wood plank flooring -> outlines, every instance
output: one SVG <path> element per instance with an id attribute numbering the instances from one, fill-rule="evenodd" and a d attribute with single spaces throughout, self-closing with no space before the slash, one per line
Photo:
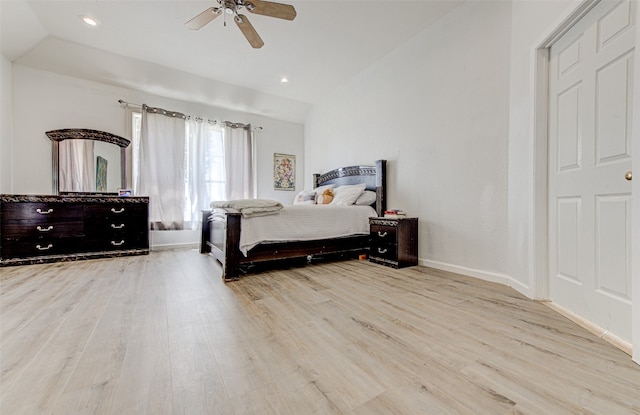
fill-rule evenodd
<path id="1" fill-rule="evenodd" d="M 7 414 L 261 414 L 537 414 L 640 414 L 640 368 L 625 354 L 542 304 L 529 300 L 510 288 L 424 267 L 395 270 L 361 261 L 346 261 L 252 274 L 225 286 L 215 260 L 191 250 L 153 252 L 146 256 L 0 268 L 0 414 Z"/>

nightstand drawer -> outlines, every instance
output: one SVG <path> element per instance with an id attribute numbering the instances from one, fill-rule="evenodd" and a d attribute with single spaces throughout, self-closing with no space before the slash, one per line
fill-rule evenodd
<path id="1" fill-rule="evenodd" d="M 397 245 L 378 245 L 372 244 L 371 249 L 369 254 L 370 258 L 378 258 L 391 261 L 397 261 Z"/>
<path id="2" fill-rule="evenodd" d="M 384 244 L 397 244 L 397 228 L 393 226 L 371 225 L 370 228 L 370 234 L 372 241 L 375 241 L 375 243 Z"/>

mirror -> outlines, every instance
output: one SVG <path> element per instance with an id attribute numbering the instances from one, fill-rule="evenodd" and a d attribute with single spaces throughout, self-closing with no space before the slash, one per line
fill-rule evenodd
<path id="1" fill-rule="evenodd" d="M 46 134 L 52 142 L 52 165 L 53 193 L 58 194 L 64 193 L 117 194 L 118 189 L 126 188 L 127 183 L 126 154 L 126 149 L 130 141 L 122 137 L 98 130 L 78 129 L 63 129 L 46 132 Z"/>

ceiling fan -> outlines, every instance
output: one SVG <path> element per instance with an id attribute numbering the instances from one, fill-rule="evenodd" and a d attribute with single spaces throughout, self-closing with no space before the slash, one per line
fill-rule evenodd
<path id="1" fill-rule="evenodd" d="M 283 19 L 288 20 L 293 20 L 296 16 L 296 9 L 291 5 L 267 1 L 257 0 L 216 0 L 218 5 L 207 9 L 185 23 L 186 28 L 193 30 L 198 30 L 219 16 L 228 14 L 233 17 L 236 24 L 250 44 L 254 48 L 260 48 L 265 44 L 246 16 L 239 12 L 245 7 L 251 13 Z"/>

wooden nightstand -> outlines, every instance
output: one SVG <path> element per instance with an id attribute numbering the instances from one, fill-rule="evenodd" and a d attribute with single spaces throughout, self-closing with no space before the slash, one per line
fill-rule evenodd
<path id="1" fill-rule="evenodd" d="M 391 218 L 377 217 L 369 219 L 370 229 L 371 246 L 369 256 L 369 261 L 395 268 L 401 268 L 410 266 L 414 266 L 418 264 L 418 218 Z"/>

